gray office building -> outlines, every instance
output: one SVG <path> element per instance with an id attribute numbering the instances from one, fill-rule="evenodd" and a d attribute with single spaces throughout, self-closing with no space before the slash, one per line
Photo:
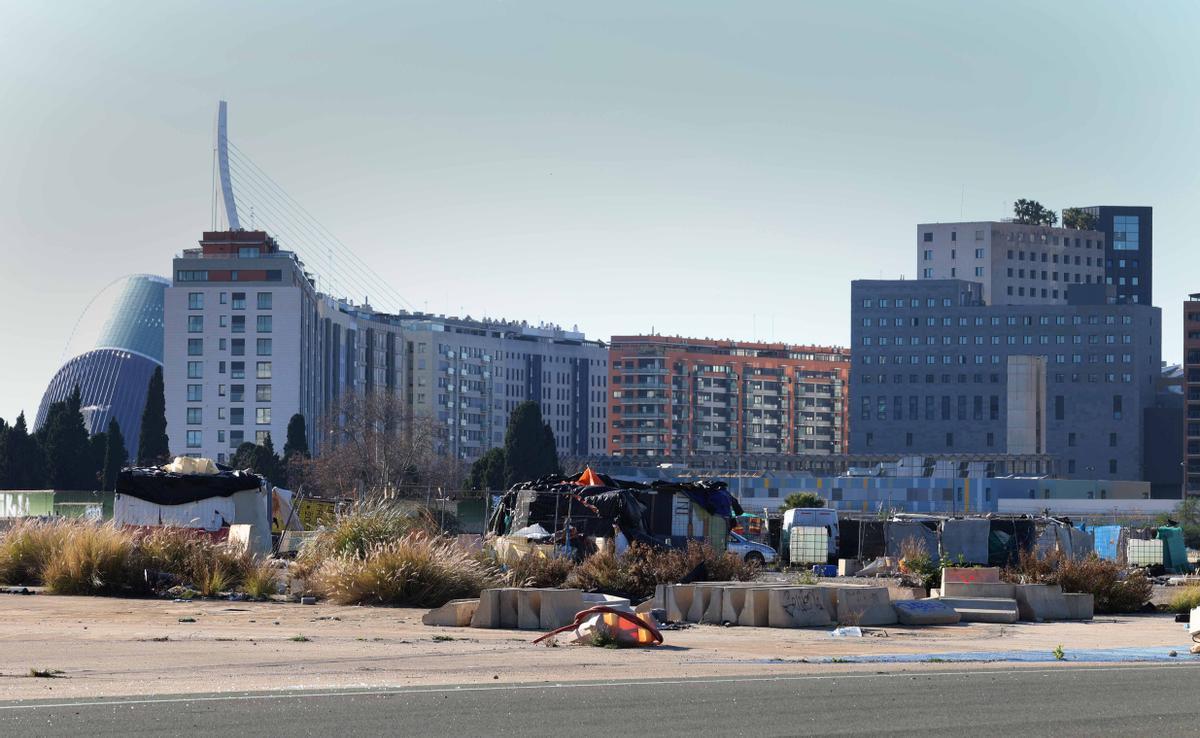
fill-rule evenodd
<path id="1" fill-rule="evenodd" d="M 1160 372 L 1160 310 L 1146 305 L 1116 304 L 1111 288 L 1092 282 L 1075 284 L 1073 276 L 1065 304 L 988 304 L 981 282 L 957 279 L 863 280 L 852 282 L 851 451 L 855 453 L 959 453 L 1050 454 L 1060 459 L 1059 469 L 1065 477 L 1096 479 L 1144 479 L 1144 409 L 1152 405 Z"/>

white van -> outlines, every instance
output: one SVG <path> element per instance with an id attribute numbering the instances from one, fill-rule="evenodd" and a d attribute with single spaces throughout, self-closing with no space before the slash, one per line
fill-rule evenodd
<path id="1" fill-rule="evenodd" d="M 788 540 L 788 533 L 793 526 L 825 527 L 829 533 L 829 556 L 831 561 L 836 561 L 840 538 L 837 510 L 828 508 L 794 508 L 785 511 L 783 515 L 781 550 L 785 552 L 789 551 Z"/>

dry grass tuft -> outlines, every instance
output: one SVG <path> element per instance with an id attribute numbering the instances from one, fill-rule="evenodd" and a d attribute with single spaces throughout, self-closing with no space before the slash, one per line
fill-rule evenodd
<path id="1" fill-rule="evenodd" d="M 42 578 L 49 591 L 56 594 L 93 595 L 142 594 L 147 589 L 135 534 L 131 530 L 119 528 L 110 523 L 104 524 L 87 523 L 69 526 L 69 532 L 58 551 L 53 554 L 43 567 Z"/>
<path id="2" fill-rule="evenodd" d="M 72 527 L 64 520 L 47 521 L 35 519 L 23 519 L 14 522 L 0 537 L 0 582 L 10 585 L 39 585 L 43 583 L 42 574 L 46 564 L 61 548 Z"/>
<path id="3" fill-rule="evenodd" d="M 314 591 L 336 603 L 422 607 L 437 607 L 452 599 L 477 596 L 482 589 L 500 585 L 496 571 L 453 542 L 437 538 L 420 531 L 414 531 L 395 541 L 374 544 L 363 553 L 347 553 L 327 559 L 316 570 L 313 577 Z"/>

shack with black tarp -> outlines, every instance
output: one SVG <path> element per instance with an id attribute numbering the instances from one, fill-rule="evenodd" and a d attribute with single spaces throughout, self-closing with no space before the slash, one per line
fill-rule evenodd
<path id="1" fill-rule="evenodd" d="M 558 543 L 590 538 L 613 538 L 617 531 L 630 542 L 638 542 L 654 546 L 682 547 L 689 540 L 704 539 L 719 551 L 724 551 L 729 530 L 736 524 L 735 516 L 742 514 L 742 508 L 722 481 L 679 482 L 657 481 L 647 484 L 614 478 L 588 470 L 577 475 L 569 476 L 554 475 L 515 485 L 503 495 L 488 520 L 488 532 L 501 536 L 537 525 L 550 532 Z"/>

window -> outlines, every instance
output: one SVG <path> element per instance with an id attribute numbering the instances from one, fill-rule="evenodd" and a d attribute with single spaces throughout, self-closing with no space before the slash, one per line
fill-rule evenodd
<path id="1" fill-rule="evenodd" d="M 945 434 L 945 443 L 947 448 L 952 448 L 954 445 L 954 435 L 951 431 Z"/>
<path id="2" fill-rule="evenodd" d="M 1109 447 L 1117 447 L 1118 444 L 1117 439 L 1117 433 L 1109 433 Z"/>
<path id="3" fill-rule="evenodd" d="M 205 270 L 178 270 L 176 276 L 176 281 L 182 282 L 195 281 L 208 281 L 208 272 Z"/>
<path id="4" fill-rule="evenodd" d="M 245 315 L 236 315 L 232 316 L 231 333 L 245 333 Z"/>
<path id="5" fill-rule="evenodd" d="M 974 276 L 980 277 L 984 276 L 984 267 L 979 266 L 974 268 Z"/>
<path id="6" fill-rule="evenodd" d="M 923 251 L 923 259 L 928 261 L 933 259 L 933 250 L 927 249 Z"/>
<path id="7" fill-rule="evenodd" d="M 272 333 L 272 315 L 258 315 L 256 321 L 256 330 L 260 333 Z"/>
<path id="8" fill-rule="evenodd" d="M 189 425 L 202 425 L 202 408 L 195 408 L 189 407 L 186 411 L 186 423 Z"/>
<path id="9" fill-rule="evenodd" d="M 270 431 L 257 430 L 255 434 L 256 444 L 260 446 L 265 445 L 267 437 L 270 435 Z"/>
<path id="10" fill-rule="evenodd" d="M 1065 419 L 1065 396 L 1061 395 L 1055 395 L 1054 404 L 1055 419 L 1060 421 Z"/>
<path id="11" fill-rule="evenodd" d="M 984 258 L 984 248 L 976 248 L 974 254 L 975 252 L 975 258 L 980 258 L 978 259 Z"/>
<path id="12" fill-rule="evenodd" d="M 272 310 L 272 299 L 273 293 L 269 292 L 259 292 L 257 295 L 257 308 L 260 310 Z"/>
<path id="13" fill-rule="evenodd" d="M 245 356 L 245 339 L 238 339 L 236 338 L 231 340 L 231 355 L 236 356 Z"/>
<path id="14" fill-rule="evenodd" d="M 260 384 L 256 386 L 256 402 L 271 402 L 272 398 L 272 386 L 268 384 Z"/>
<path id="15" fill-rule="evenodd" d="M 270 379 L 272 376 L 272 365 L 270 361 L 262 361 L 257 362 L 256 371 L 256 378 L 261 379 Z"/>
<path id="16" fill-rule="evenodd" d="M 198 384 L 187 384 L 187 402 L 201 402 L 203 398 L 202 385 Z"/>
<path id="17" fill-rule="evenodd" d="M 229 442 L 231 448 L 236 448 L 242 444 L 244 440 L 244 432 L 239 430 L 231 430 L 229 434 Z"/>
<path id="18" fill-rule="evenodd" d="M 202 444 L 202 432 L 199 430 L 188 430 L 186 434 L 186 443 L 188 448 L 199 448 Z"/>
<path id="19" fill-rule="evenodd" d="M 239 248 L 238 254 L 239 258 L 257 258 L 259 255 L 259 248 L 257 247 L 244 246 Z"/>
<path id="20" fill-rule="evenodd" d="M 933 241 L 933 232 L 923 232 L 923 242 L 929 243 Z"/>
<path id="21" fill-rule="evenodd" d="M 1108 464 L 1109 474 L 1114 474 L 1114 475 L 1118 473 L 1118 463 L 1116 459 L 1109 459 Z"/>
<path id="22" fill-rule="evenodd" d="M 193 310 L 198 310 L 203 309 L 203 300 L 204 294 L 200 292 L 188 292 L 188 309 Z"/>
<path id="23" fill-rule="evenodd" d="M 1113 396 L 1112 401 L 1112 412 L 1114 420 L 1120 420 L 1122 417 L 1123 396 L 1118 394 Z"/>
<path id="24" fill-rule="evenodd" d="M 230 387 L 230 398 L 231 402 L 244 402 L 244 391 L 245 385 L 241 384 L 232 384 Z"/>
<path id="25" fill-rule="evenodd" d="M 231 362 L 230 367 L 231 378 L 236 379 L 245 379 L 245 361 L 237 361 L 235 362 Z"/>
<path id="26" fill-rule="evenodd" d="M 1068 447 L 1076 447 L 1076 433 L 1071 431 L 1068 435 L 1068 444 L 1067 442 Z"/>
<path id="27" fill-rule="evenodd" d="M 258 338 L 256 342 L 256 355 L 261 356 L 270 356 L 272 353 L 272 339 L 268 338 Z"/>
<path id="28" fill-rule="evenodd" d="M 929 279 L 933 278 L 933 268 L 924 268 L 922 271 L 922 279 Z"/>
<path id="29" fill-rule="evenodd" d="M 244 408 L 240 407 L 232 407 L 230 410 L 230 421 L 231 425 L 244 425 Z"/>
<path id="30" fill-rule="evenodd" d="M 203 339 L 195 338 L 197 339 L 188 339 L 187 346 L 187 352 L 189 356 L 199 356 L 203 355 Z"/>
<path id="31" fill-rule="evenodd" d="M 1114 250 L 1137 250 L 1139 246 L 1139 235 L 1140 225 L 1138 216 L 1113 216 L 1113 241 L 1112 246 Z"/>
<path id="32" fill-rule="evenodd" d="M 203 316 L 197 315 L 188 315 L 188 333 L 196 333 L 203 332 Z"/>
<path id="33" fill-rule="evenodd" d="M 203 377 L 203 362 L 199 361 L 189 361 L 187 364 L 187 378 L 192 379 L 199 379 Z"/>
<path id="34" fill-rule="evenodd" d="M 256 409 L 256 425 L 269 425 L 271 422 L 271 407 L 261 407 Z"/>
<path id="35" fill-rule="evenodd" d="M 237 310 L 245 310 L 246 306 L 246 296 L 244 292 L 234 292 L 232 295 L 232 309 Z"/>

